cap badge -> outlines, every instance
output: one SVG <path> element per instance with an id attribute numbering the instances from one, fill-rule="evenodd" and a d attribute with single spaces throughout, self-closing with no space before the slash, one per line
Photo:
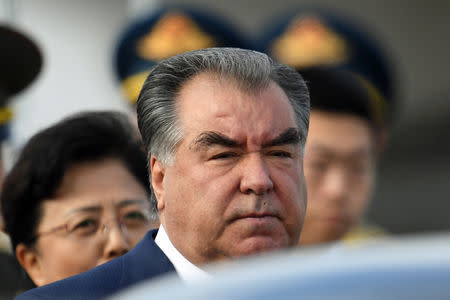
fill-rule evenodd
<path id="1" fill-rule="evenodd" d="M 299 16 L 293 19 L 283 34 L 273 41 L 272 48 L 272 56 L 281 62 L 295 68 L 305 68 L 315 66 L 331 66 L 340 64 L 346 61 L 349 55 L 349 50 L 345 41 L 342 37 L 331 28 L 322 22 L 317 16 Z"/>
<path id="2" fill-rule="evenodd" d="M 139 40 L 137 46 L 137 51 L 138 55 L 145 59 L 158 61 L 184 52 L 211 47 L 215 44 L 213 38 L 203 31 L 193 20 L 183 13 L 177 12 L 170 12 L 163 16 L 155 25 L 148 34 Z"/>

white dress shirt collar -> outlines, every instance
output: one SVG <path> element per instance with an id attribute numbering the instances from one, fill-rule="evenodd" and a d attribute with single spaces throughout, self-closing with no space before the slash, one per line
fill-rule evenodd
<path id="1" fill-rule="evenodd" d="M 209 274 L 204 271 L 196 266 L 184 257 L 174 246 L 170 240 L 163 226 L 161 224 L 155 239 L 156 244 L 157 244 L 172 263 L 181 279 L 187 282 L 191 282 L 211 278 Z"/>

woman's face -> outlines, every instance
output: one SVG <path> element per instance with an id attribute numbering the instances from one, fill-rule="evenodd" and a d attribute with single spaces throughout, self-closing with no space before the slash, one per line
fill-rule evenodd
<path id="1" fill-rule="evenodd" d="M 46 199 L 41 205 L 42 217 L 37 229 L 38 238 L 33 248 L 17 247 L 16 253 L 19 260 L 35 283 L 39 286 L 74 275 L 81 273 L 126 253 L 138 243 L 149 229 L 157 225 L 149 220 L 149 210 L 148 196 L 144 188 L 118 159 L 107 159 L 96 162 L 80 163 L 69 168 L 64 177 L 63 181 L 54 198 Z"/>

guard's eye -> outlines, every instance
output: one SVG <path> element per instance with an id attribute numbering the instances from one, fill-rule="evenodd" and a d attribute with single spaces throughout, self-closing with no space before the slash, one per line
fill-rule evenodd
<path id="1" fill-rule="evenodd" d="M 324 172 L 326 169 L 328 165 L 327 162 L 318 160 L 320 161 L 313 161 L 308 164 L 309 167 L 315 171 L 322 172 Z"/>
<path id="2" fill-rule="evenodd" d="M 367 175 L 370 171 L 370 163 L 368 162 L 355 162 L 350 165 L 350 169 L 353 175 L 362 176 Z"/>

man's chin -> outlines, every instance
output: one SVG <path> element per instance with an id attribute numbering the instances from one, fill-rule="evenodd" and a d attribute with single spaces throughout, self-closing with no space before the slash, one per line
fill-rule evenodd
<path id="1" fill-rule="evenodd" d="M 262 253 L 274 251 L 288 247 L 288 243 L 279 239 L 274 239 L 273 237 L 265 236 L 254 236 L 246 239 L 240 243 L 236 244 L 235 247 L 233 256 L 239 257 L 242 256 L 247 256 L 260 254 Z"/>

